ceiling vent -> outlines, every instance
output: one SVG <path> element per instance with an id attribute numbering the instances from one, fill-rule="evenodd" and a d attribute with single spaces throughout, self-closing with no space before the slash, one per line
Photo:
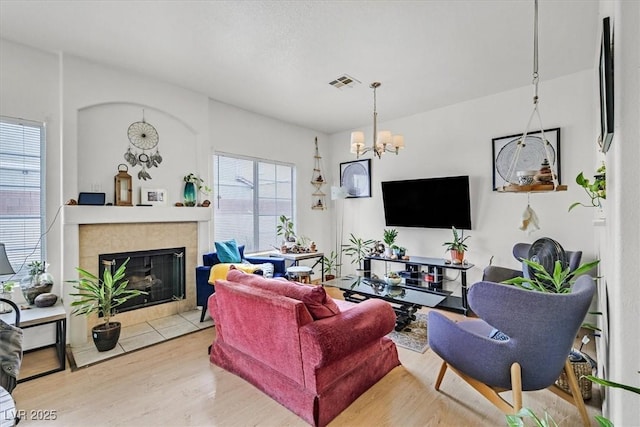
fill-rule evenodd
<path id="1" fill-rule="evenodd" d="M 328 83 L 338 89 L 353 88 L 356 84 L 360 84 L 360 81 L 346 74 L 345 74 Z"/>

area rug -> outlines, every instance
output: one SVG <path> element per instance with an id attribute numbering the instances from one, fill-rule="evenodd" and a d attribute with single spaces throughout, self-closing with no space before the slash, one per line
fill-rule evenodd
<path id="1" fill-rule="evenodd" d="M 410 331 L 406 329 L 400 332 L 393 331 L 386 336 L 390 337 L 396 345 L 416 352 L 423 353 L 428 349 L 427 332 L 427 313 L 416 313 L 416 320 L 414 321 L 407 327 Z"/>

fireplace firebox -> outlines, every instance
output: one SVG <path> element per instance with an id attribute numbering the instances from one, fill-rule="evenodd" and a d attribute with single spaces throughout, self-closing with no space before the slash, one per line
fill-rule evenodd
<path id="1" fill-rule="evenodd" d="M 135 289 L 147 292 L 147 294 L 134 297 L 117 307 L 118 313 L 183 299 L 185 298 L 185 247 L 105 254 L 99 254 L 99 277 L 103 277 L 104 271 L 108 268 L 113 273 L 124 262 L 129 259 L 124 278 L 129 282 L 126 288 Z"/>

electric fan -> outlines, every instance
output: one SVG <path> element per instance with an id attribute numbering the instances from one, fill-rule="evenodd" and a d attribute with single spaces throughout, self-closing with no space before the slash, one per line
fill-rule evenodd
<path id="1" fill-rule="evenodd" d="M 552 276 L 556 261 L 560 261 L 560 263 L 562 270 L 566 269 L 568 265 L 568 258 L 564 250 L 560 244 L 551 238 L 540 238 L 532 244 L 528 252 L 528 259 L 539 264 Z M 527 265 L 528 276 L 532 278 L 535 277 L 535 270 L 528 266 Z M 552 289 L 552 284 L 547 285 Z"/>

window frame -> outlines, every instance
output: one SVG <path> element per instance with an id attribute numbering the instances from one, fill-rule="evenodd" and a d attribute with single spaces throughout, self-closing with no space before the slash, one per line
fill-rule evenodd
<path id="1" fill-rule="evenodd" d="M 291 205 L 292 219 L 295 225 L 297 200 L 296 193 L 296 165 L 292 163 L 275 160 L 217 151 L 213 155 L 212 165 L 214 180 L 212 187 L 213 195 L 214 213 L 216 208 L 218 200 L 219 171 L 217 169 L 216 157 L 224 157 L 228 158 L 248 161 L 252 161 L 252 172 L 255 180 L 252 203 L 253 209 L 253 234 L 252 238 L 256 246 L 260 241 L 260 226 L 259 228 L 260 216 L 259 206 L 260 202 L 260 184 L 257 179 L 259 175 L 259 167 L 260 163 L 276 166 L 284 166 L 290 168 L 291 177 Z M 274 248 L 257 248 L 249 252 L 265 252 Z M 216 233 L 217 221 L 214 214 L 213 234 L 215 239 Z"/>
<path id="2" fill-rule="evenodd" d="M 43 122 L 0 115 L 0 123 L 9 125 L 26 127 L 38 129 L 40 134 L 39 149 L 39 170 L 40 174 L 39 187 L 39 228 L 38 239 L 33 245 L 30 240 L 28 244 L 24 244 L 24 250 L 20 251 L 10 246 L 5 246 L 9 260 L 16 273 L 10 280 L 17 280 L 29 274 L 26 267 L 29 262 L 37 260 L 42 261 L 46 260 L 46 235 L 45 231 L 46 227 L 46 123 Z M 21 255 L 19 257 L 16 253 L 25 253 L 31 245 L 34 250 L 29 254 L 25 256 Z M 26 217 L 29 215 L 15 215 L 16 218 Z M 0 219 L 11 219 L 11 216 L 4 218 L 0 215 Z M 18 188 L 29 188 L 25 186 Z M 0 144 L 0 153 L 2 148 Z"/>

